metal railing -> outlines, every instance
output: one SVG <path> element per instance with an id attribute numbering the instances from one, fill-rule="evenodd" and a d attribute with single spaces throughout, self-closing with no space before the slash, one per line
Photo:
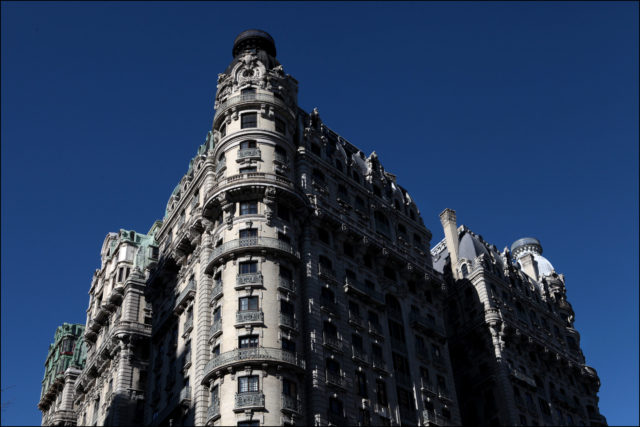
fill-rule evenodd
<path id="1" fill-rule="evenodd" d="M 448 425 L 447 420 L 431 411 L 423 410 L 422 417 L 423 425 L 428 426 L 443 426 Z"/>
<path id="2" fill-rule="evenodd" d="M 258 362 L 267 361 L 281 362 L 296 366 L 304 369 L 306 365 L 304 360 L 295 353 L 280 349 L 264 347 L 254 347 L 256 348 L 237 349 L 226 352 L 216 356 L 209 361 L 205 368 L 205 373 L 208 374 L 218 368 L 238 362 L 254 361 Z"/>
<path id="3" fill-rule="evenodd" d="M 350 311 L 349 312 L 349 322 L 350 322 L 357 326 L 364 328 L 366 328 L 366 323 L 362 317 Z"/>
<path id="4" fill-rule="evenodd" d="M 285 289 L 292 292 L 295 292 L 295 282 L 292 280 L 286 278 L 280 277 L 279 279 L 278 286 L 283 289 Z"/>
<path id="5" fill-rule="evenodd" d="M 259 158 L 261 157 L 261 153 L 260 149 L 256 148 L 246 148 L 244 149 L 240 149 L 238 152 L 237 157 L 238 159 L 249 158 Z"/>
<path id="6" fill-rule="evenodd" d="M 336 282 L 336 277 L 334 270 L 328 267 L 321 264 L 319 264 L 318 267 L 318 272 L 319 276 L 320 276 L 331 281 Z"/>
<path id="7" fill-rule="evenodd" d="M 235 397 L 235 409 L 239 409 L 255 407 L 265 407 L 265 395 L 261 392 L 245 392 L 243 393 L 237 393 Z"/>
<path id="8" fill-rule="evenodd" d="M 377 335 L 382 337 L 383 336 L 382 327 L 379 323 L 375 323 L 370 321 L 368 322 L 369 326 L 369 332 Z"/>
<path id="9" fill-rule="evenodd" d="M 287 410 L 294 412 L 299 412 L 300 404 L 300 403 L 297 397 L 285 395 L 286 394 L 282 394 L 282 409 Z"/>
<path id="10" fill-rule="evenodd" d="M 343 345 L 342 340 L 335 336 L 330 335 L 323 333 L 323 344 L 325 345 L 341 351 L 343 347 Z"/>
<path id="11" fill-rule="evenodd" d="M 214 286 L 212 290 L 212 303 L 218 298 L 222 295 L 223 291 L 222 282 L 218 280 L 219 281 L 216 281 Z"/>
<path id="12" fill-rule="evenodd" d="M 340 372 L 333 372 L 328 370 L 327 369 L 325 378 L 327 383 L 341 387 L 346 387 L 346 383 L 345 379 Z"/>
<path id="13" fill-rule="evenodd" d="M 255 310 L 257 311 L 238 311 L 236 314 L 236 324 L 251 323 L 264 323 L 264 312 Z"/>
<path id="14" fill-rule="evenodd" d="M 193 329 L 193 317 L 191 316 L 189 316 L 185 319 L 184 330 L 183 334 L 187 334 L 189 332 Z"/>
<path id="15" fill-rule="evenodd" d="M 190 280 L 187 285 L 180 293 L 176 299 L 176 302 L 174 306 L 174 310 L 179 310 L 184 304 L 188 298 L 192 298 L 195 294 L 196 290 L 196 284 L 194 280 Z"/>
<path id="16" fill-rule="evenodd" d="M 248 237 L 246 238 L 242 238 L 229 241 L 215 248 L 212 252 L 209 258 L 209 262 L 210 264 L 213 260 L 227 252 L 240 248 L 257 247 L 264 247 L 276 249 L 289 253 L 297 257 L 300 257 L 298 253 L 291 244 L 276 238 L 264 237 Z"/>
<path id="17" fill-rule="evenodd" d="M 297 324 L 296 320 L 293 315 L 281 313 L 280 316 L 280 325 L 293 329 L 297 329 Z"/>
<path id="18" fill-rule="evenodd" d="M 229 97 L 224 101 L 218 104 L 218 107 L 215 114 L 216 118 L 222 114 L 226 110 L 234 105 L 245 102 L 262 101 L 269 102 L 279 106 L 287 110 L 290 110 L 288 106 L 280 99 L 271 94 L 263 93 L 246 93 L 244 94 L 237 94 Z"/>
<path id="19" fill-rule="evenodd" d="M 259 272 L 254 273 L 248 273 L 238 274 L 236 280 L 236 288 L 240 287 L 251 286 L 261 286 L 263 283 L 263 275 Z"/>
<path id="20" fill-rule="evenodd" d="M 189 405 L 191 401 L 191 387 L 187 386 L 184 386 L 180 392 L 179 400 L 180 404 L 185 404 Z"/>
<path id="21" fill-rule="evenodd" d="M 366 363 L 369 363 L 368 355 L 363 351 L 363 349 L 352 346 L 352 357 Z"/>
<path id="22" fill-rule="evenodd" d="M 535 380 L 517 369 L 513 368 L 511 370 L 511 375 L 512 375 L 517 379 L 528 384 L 529 385 L 533 387 L 537 387 L 536 386 Z"/>
<path id="23" fill-rule="evenodd" d="M 375 302 L 383 304 L 385 303 L 385 299 L 382 293 L 375 290 L 358 281 L 353 279 L 345 278 L 344 289 L 346 291 L 350 291 L 352 290 L 357 293 L 370 299 Z"/>
<path id="24" fill-rule="evenodd" d="M 372 359 L 372 364 L 373 368 L 380 369 L 386 371 L 387 369 L 386 363 L 383 359 L 379 357 L 373 356 Z"/>
<path id="25" fill-rule="evenodd" d="M 288 161 L 287 156 L 284 154 L 283 154 L 276 152 L 274 157 L 275 161 L 282 163 L 287 163 Z"/>
<path id="26" fill-rule="evenodd" d="M 207 414 L 207 419 L 208 421 L 219 416 L 220 414 L 220 404 L 218 400 L 212 402 L 211 406 L 208 407 Z"/>
<path id="27" fill-rule="evenodd" d="M 212 325 L 210 329 L 210 337 L 214 337 L 218 335 L 222 330 L 222 323 L 221 319 L 217 319 L 219 320 L 214 320 Z"/>

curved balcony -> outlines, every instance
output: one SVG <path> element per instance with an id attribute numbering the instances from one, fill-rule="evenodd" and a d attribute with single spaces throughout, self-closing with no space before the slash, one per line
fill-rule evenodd
<path id="1" fill-rule="evenodd" d="M 247 172 L 220 178 L 217 182 L 208 192 L 205 199 L 210 200 L 217 193 L 222 191 L 231 186 L 256 185 L 273 185 L 286 188 L 287 190 L 296 191 L 292 181 L 286 177 L 272 173 L 264 172 Z"/>
<path id="2" fill-rule="evenodd" d="M 152 326 L 138 322 L 126 321 L 121 320 L 115 324 L 112 333 L 115 337 L 124 334 L 133 334 L 145 336 L 150 338 L 152 331 Z"/>
<path id="3" fill-rule="evenodd" d="M 213 265 L 220 257 L 250 249 L 274 249 L 299 259 L 299 252 L 290 244 L 277 238 L 265 237 L 248 237 L 229 241 L 215 248 L 210 255 L 206 271 L 209 273 L 213 270 Z"/>
<path id="4" fill-rule="evenodd" d="M 300 408 L 302 407 L 300 400 L 296 397 L 282 394 L 282 411 L 293 413 L 299 413 L 301 412 Z"/>
<path id="5" fill-rule="evenodd" d="M 287 106 L 285 102 L 270 93 L 246 93 L 244 94 L 237 94 L 229 97 L 222 102 L 218 103 L 214 120 L 215 123 L 219 118 L 224 116 L 224 114 L 228 109 L 242 105 L 260 105 L 261 103 L 268 102 L 275 105 L 288 112 L 294 117 L 294 114 L 291 109 Z"/>
<path id="6" fill-rule="evenodd" d="M 282 277 L 280 277 L 278 283 L 278 289 L 281 290 L 285 290 L 290 292 L 295 293 L 296 288 L 295 287 L 295 282 L 292 280 Z"/>
<path id="7" fill-rule="evenodd" d="M 211 359 L 207 364 L 205 368 L 205 375 L 201 384 L 206 384 L 215 373 L 225 370 L 230 367 L 237 366 L 244 366 L 248 364 L 260 365 L 264 363 L 269 363 L 282 364 L 299 369 L 304 370 L 306 365 L 302 357 L 292 352 L 276 348 L 261 347 L 249 348 L 237 349 L 225 352 Z"/>

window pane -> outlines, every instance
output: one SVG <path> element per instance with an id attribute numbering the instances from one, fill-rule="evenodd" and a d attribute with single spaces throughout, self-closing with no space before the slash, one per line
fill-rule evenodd
<path id="1" fill-rule="evenodd" d="M 246 113 L 241 116 L 241 127 L 242 129 L 247 128 L 253 128 L 257 127 L 257 113 Z"/>

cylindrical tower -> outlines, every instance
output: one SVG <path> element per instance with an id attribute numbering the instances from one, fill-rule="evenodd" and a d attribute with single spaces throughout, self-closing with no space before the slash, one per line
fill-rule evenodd
<path id="1" fill-rule="evenodd" d="M 304 365 L 302 337 L 297 327 L 302 316 L 299 291 L 296 287 L 301 268 L 299 248 L 300 213 L 305 211 L 305 198 L 296 190 L 293 182 L 296 147 L 294 139 L 297 115 L 297 82 L 285 73 L 276 59 L 275 43 L 269 34 L 258 29 L 241 32 L 234 42 L 232 62 L 224 73 L 219 75 L 212 130 L 216 165 L 216 180 L 205 196 L 203 216 L 211 221 L 210 234 L 211 248 L 204 271 L 213 279 L 210 307 L 211 324 L 209 342 L 211 356 L 201 381 L 210 391 L 204 422 L 210 425 L 217 420 L 223 425 L 233 425 L 245 421 L 259 421 L 261 425 L 281 425 L 301 418 Z"/>

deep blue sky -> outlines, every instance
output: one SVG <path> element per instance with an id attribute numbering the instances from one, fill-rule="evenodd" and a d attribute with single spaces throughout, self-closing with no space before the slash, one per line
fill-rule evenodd
<path id="1" fill-rule="evenodd" d="M 611 424 L 638 425 L 638 2 L 609 3 L 271 3 L 2 3 L 1 23 L 1 139 L 2 239 L 1 365 L 2 401 L 12 402 L 2 413 L 2 424 L 39 424 L 38 402 L 46 352 L 58 323 L 84 321 L 92 272 L 99 267 L 99 251 L 106 233 L 124 228 L 145 232 L 163 215 L 167 200 L 211 126 L 217 74 L 229 64 L 233 39 L 242 30 L 257 27 L 273 34 L 281 63 L 299 82 L 299 104 L 308 111 L 317 106 L 325 123 L 368 154 L 375 149 L 383 164 L 414 197 L 435 244 L 444 236 L 437 215 L 446 207 L 456 209 L 460 221 L 501 249 L 522 236 L 538 236 L 550 261 L 565 277 L 588 365 L 596 367 L 602 380 L 600 408 Z"/>

